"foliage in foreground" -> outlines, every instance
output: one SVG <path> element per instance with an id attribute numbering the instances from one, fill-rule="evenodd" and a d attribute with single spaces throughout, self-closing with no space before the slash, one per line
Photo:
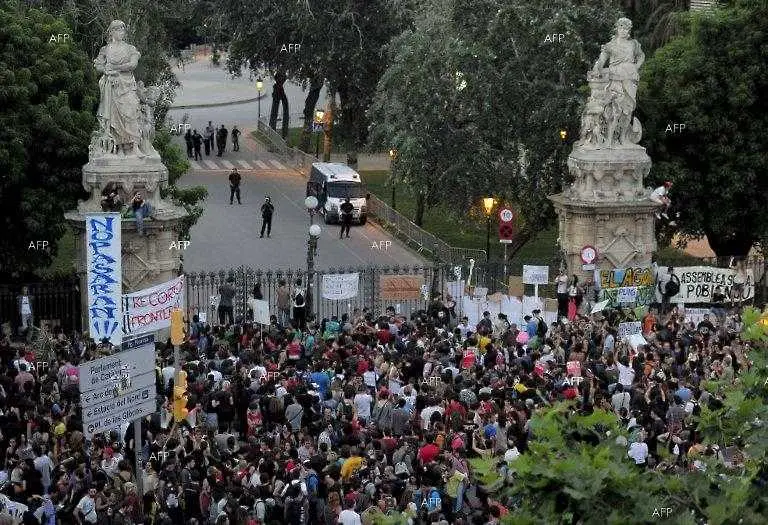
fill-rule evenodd
<path id="1" fill-rule="evenodd" d="M 765 382 L 768 377 L 768 329 L 759 323 L 761 312 L 751 309 L 744 313 L 743 338 L 758 346 L 750 355 L 753 365 L 735 385 L 709 384 L 707 389 L 723 403 L 717 410 L 704 407 L 696 422 L 704 444 L 717 444 L 722 448 L 738 445 L 745 456 L 744 466 L 737 469 L 728 469 L 711 457 L 703 457 L 706 471 L 640 471 L 627 456 L 627 447 L 616 443 L 617 435 L 629 436 L 625 428 L 619 428 L 613 414 L 600 410 L 588 415 L 579 414 L 572 403 L 558 403 L 541 411 L 531 419 L 532 439 L 529 452 L 514 462 L 515 483 L 502 489 L 494 496 L 513 503 L 505 523 L 526 524 L 621 524 L 666 523 L 686 524 L 705 523 L 712 525 L 741 523 L 746 525 L 764 523 L 768 508 L 768 497 L 765 489 L 768 484 L 768 389 Z M 477 476 L 491 476 L 496 464 L 472 461 Z M 671 515 L 666 519 L 653 511 L 671 507 Z"/>

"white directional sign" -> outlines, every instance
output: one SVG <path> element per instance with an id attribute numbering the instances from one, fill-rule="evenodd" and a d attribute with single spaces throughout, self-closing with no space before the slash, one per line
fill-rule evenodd
<path id="1" fill-rule="evenodd" d="M 123 384 L 106 384 L 102 387 L 87 392 L 81 393 L 80 398 L 81 403 L 84 407 L 89 406 L 93 406 L 96 404 L 115 399 L 117 393 L 118 397 L 124 391 L 149 387 L 154 388 L 156 383 L 156 376 L 154 371 L 136 376 L 115 378 L 116 383 L 123 381 Z"/>
<path id="2" fill-rule="evenodd" d="M 84 425 L 109 418 L 112 418 L 149 400 L 154 403 L 156 395 L 154 386 L 131 391 L 124 395 L 110 399 L 100 404 L 84 407 L 82 411 L 83 421 Z"/>
<path id="3" fill-rule="evenodd" d="M 152 414 L 156 411 L 156 388 L 154 335 L 147 335 L 122 343 L 122 352 L 85 363 L 79 367 L 80 394 L 84 434 L 88 440 L 95 434 L 107 432 L 133 420 Z"/>
<path id="4" fill-rule="evenodd" d="M 151 414 L 156 412 L 156 400 L 153 392 L 149 400 L 116 413 L 106 416 L 91 423 L 83 423 L 83 429 L 86 439 L 90 439 L 96 434 L 109 432 L 109 431 L 120 427 L 124 424 Z"/>

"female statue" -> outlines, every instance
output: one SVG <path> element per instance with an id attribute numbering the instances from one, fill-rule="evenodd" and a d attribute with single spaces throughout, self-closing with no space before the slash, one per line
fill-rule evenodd
<path id="1" fill-rule="evenodd" d="M 102 147 L 104 151 L 111 153 L 138 154 L 141 137 L 139 124 L 140 116 L 139 100 L 137 94 L 137 87 L 133 72 L 141 55 L 136 48 L 124 41 L 126 30 L 123 21 L 115 20 L 108 27 L 108 44 L 102 47 L 94 63 L 97 70 L 103 74 L 99 81 L 101 95 L 98 116 L 100 120 Z"/>
<path id="2" fill-rule="evenodd" d="M 620 18 L 616 24 L 616 35 L 606 44 L 601 47 L 601 53 L 593 68 L 593 74 L 599 75 L 603 66 L 608 62 L 609 82 L 605 89 L 605 99 L 607 103 L 604 109 L 604 114 L 607 125 L 605 139 L 609 146 L 616 142 L 621 145 L 630 142 L 635 142 L 630 135 L 638 130 L 633 130 L 632 115 L 636 106 L 636 94 L 639 81 L 639 70 L 646 58 L 638 41 L 629 38 L 633 22 L 626 18 Z M 634 127 L 639 127 L 638 121 Z"/>

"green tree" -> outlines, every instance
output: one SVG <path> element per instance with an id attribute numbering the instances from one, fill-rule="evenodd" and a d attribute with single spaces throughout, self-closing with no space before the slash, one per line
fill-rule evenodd
<path id="1" fill-rule="evenodd" d="M 98 100 L 97 82 L 90 58 L 72 41 L 50 42 L 50 36 L 73 32 L 63 21 L 39 9 L 30 9 L 13 0 L 3 0 L 0 4 L 0 151 L 0 220 L 4 238 L 0 245 L 0 274 L 21 274 L 49 264 L 64 230 L 63 212 L 76 207 L 78 198 L 86 198 L 82 185 L 81 167 L 86 163 L 91 132 L 96 125 L 95 110 Z M 28 244 L 35 240 L 47 240 L 51 245 L 51 252 L 28 250 Z"/>
<path id="2" fill-rule="evenodd" d="M 671 196 L 680 206 L 679 232 L 688 237 L 706 237 L 717 256 L 746 255 L 754 244 L 768 235 L 768 217 L 765 213 L 763 196 L 768 192 L 768 159 L 765 155 L 765 132 L 768 116 L 763 99 L 768 86 L 768 49 L 764 44 L 764 36 L 768 30 L 768 4 L 755 0 L 739 0 L 731 7 L 703 13 L 691 13 L 686 33 L 658 50 L 644 66 L 638 98 L 640 118 L 645 128 L 645 139 L 649 154 L 654 162 L 650 178 L 657 182 L 671 180 L 674 184 Z M 670 133 L 667 126 L 673 123 L 686 124 L 682 133 Z"/>
<path id="3" fill-rule="evenodd" d="M 373 134 L 377 144 L 396 147 L 398 155 L 393 167 L 393 179 L 407 183 L 426 206 L 447 203 L 462 214 L 483 196 L 494 195 L 515 207 L 519 221 L 515 244 L 510 246 L 511 255 L 552 223 L 554 215 L 546 196 L 558 192 L 567 177 L 566 161 L 570 143 L 560 138 L 561 129 L 571 137 L 577 136 L 584 97 L 578 89 L 585 84 L 585 75 L 599 53 L 599 45 L 607 40 L 620 11 L 573 1 L 438 0 L 424 5 L 413 31 L 406 32 L 389 44 L 389 68 L 380 81 L 371 113 Z M 552 41 L 552 34 L 564 34 L 564 41 Z M 420 224 L 422 212 L 419 208 L 414 221 Z"/>
<path id="4" fill-rule="evenodd" d="M 275 0 L 256 3 L 222 0 L 220 6 L 233 36 L 230 51 L 230 69 L 238 73 L 246 63 L 253 69 L 265 68 L 276 80 L 269 126 L 276 128 L 277 114 L 281 103 L 283 107 L 283 136 L 287 135 L 287 102 L 282 87 L 285 80 L 293 80 L 310 87 L 303 112 L 305 130 L 311 125 L 312 117 L 323 82 L 328 81 L 329 92 L 334 98 L 337 94 L 340 102 L 339 125 L 336 129 L 352 138 L 351 143 L 358 149 L 367 142 L 368 124 L 365 114 L 375 90 L 376 84 L 386 65 L 382 59 L 382 47 L 394 36 L 400 33 L 407 24 L 412 2 L 400 0 L 338 0 L 286 2 Z M 282 45 L 296 42 L 301 46 L 299 52 L 291 53 L 282 50 Z M 308 145 L 305 133 L 304 146 Z"/>

